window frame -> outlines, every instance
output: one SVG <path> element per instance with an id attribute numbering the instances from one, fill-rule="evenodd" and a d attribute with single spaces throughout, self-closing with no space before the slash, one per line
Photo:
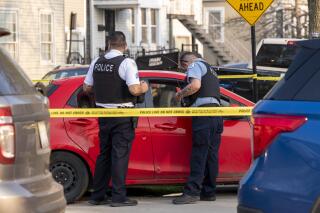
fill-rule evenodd
<path id="1" fill-rule="evenodd" d="M 66 104 L 67 105 L 71 107 L 79 109 L 84 107 L 79 107 L 79 94 L 81 94 L 84 96 L 82 97 L 87 97 L 88 101 L 89 101 L 90 107 L 87 108 L 95 108 L 95 102 L 93 93 L 88 94 L 83 91 L 83 86 L 82 84 L 74 90 L 70 96 Z"/>
<path id="2" fill-rule="evenodd" d="M 158 32 L 158 21 L 159 23 L 158 16 L 159 10 L 157 9 L 151 8 L 150 11 L 150 23 L 151 39 L 151 44 L 157 44 L 158 40 L 157 36 Z M 152 16 L 154 15 L 154 19 L 155 23 L 152 23 Z M 155 29 L 154 30 L 155 35 L 153 35 L 153 31 L 151 30 Z M 152 39 L 156 38 L 155 39 L 155 40 Z M 154 14 L 153 13 L 154 11 Z"/>
<path id="3" fill-rule="evenodd" d="M 211 12 L 219 12 L 220 14 L 221 23 L 219 24 L 215 24 L 218 25 L 213 27 L 220 27 L 221 31 L 220 32 L 220 39 L 215 40 L 215 41 L 223 43 L 225 38 L 224 39 L 225 31 L 224 25 L 225 19 L 225 8 L 223 7 L 208 7 L 210 8 L 206 8 L 205 14 L 205 24 L 207 27 L 207 33 L 209 33 L 210 25 L 209 27 L 209 23 L 210 17 L 209 19 L 210 13 Z"/>
<path id="4" fill-rule="evenodd" d="M 152 81 L 156 81 L 163 82 L 162 84 L 174 83 L 178 86 L 176 87 L 182 88 L 184 86 L 185 82 L 179 79 L 173 79 L 163 78 L 159 78 L 153 77 L 155 78 L 148 78 L 147 81 L 149 86 L 148 95 L 150 99 L 150 102 L 148 107 L 155 108 L 160 108 L 154 106 L 154 100 L 153 98 L 150 84 L 154 82 Z M 177 107 L 183 107 L 181 106 L 174 106 Z M 146 98 L 147 100 L 147 95 Z"/>
<path id="5" fill-rule="evenodd" d="M 149 43 L 148 32 L 148 8 L 141 8 L 141 44 L 147 44 Z M 145 36 L 146 40 L 144 40 L 144 35 L 143 37 L 144 32 L 143 29 L 145 29 L 145 34 L 146 32 Z M 143 17 L 145 18 L 145 22 L 144 23 Z M 145 15 L 142 14 L 145 13 Z"/>
<path id="6" fill-rule="evenodd" d="M 7 50 L 13 58 L 17 61 L 19 61 L 19 52 L 20 54 L 19 47 L 19 13 L 19 9 L 13 8 L 4 8 L 0 7 L 0 13 L 5 14 L 14 14 L 15 18 L 15 41 L 9 42 L 0 41 L 0 45 L 2 46 L 3 44 L 3 48 Z M 12 55 L 10 51 L 6 48 L 4 46 L 9 44 L 14 46 L 14 55 Z M 4 39 L 6 39 L 5 36 Z"/>
<path id="7" fill-rule="evenodd" d="M 40 56 L 40 61 L 41 65 L 51 65 L 55 64 L 55 48 L 54 29 L 54 12 L 50 10 L 40 10 L 39 15 L 39 41 L 40 49 L 39 54 L 40 52 L 39 58 Z M 42 23 L 41 19 L 42 15 L 50 15 L 51 17 L 51 41 L 49 42 L 42 42 Z M 42 55 L 43 45 L 46 44 L 51 44 L 51 57 L 49 60 L 43 59 Z"/>

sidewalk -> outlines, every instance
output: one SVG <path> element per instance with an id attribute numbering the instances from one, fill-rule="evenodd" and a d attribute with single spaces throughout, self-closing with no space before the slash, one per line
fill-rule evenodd
<path id="1" fill-rule="evenodd" d="M 237 199 L 236 190 L 229 191 L 230 189 L 225 190 L 223 189 L 219 189 L 217 195 L 217 200 L 213 202 L 200 201 L 195 204 L 181 205 L 175 205 L 171 202 L 174 197 L 175 196 L 169 197 L 167 195 L 163 196 L 154 196 L 150 197 L 150 195 L 142 196 L 132 196 L 129 198 L 137 199 L 139 203 L 138 206 L 130 207 L 121 207 L 115 208 L 107 205 L 97 206 L 92 206 L 87 203 L 87 198 L 77 203 L 68 205 L 66 213 L 82 213 L 93 212 L 97 213 L 101 212 L 134 213 L 198 213 L 236 213 Z"/>

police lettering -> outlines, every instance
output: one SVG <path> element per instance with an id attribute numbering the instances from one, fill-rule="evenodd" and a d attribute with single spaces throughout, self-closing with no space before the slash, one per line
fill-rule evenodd
<path id="1" fill-rule="evenodd" d="M 241 3 L 240 6 L 239 11 L 263 11 L 264 9 L 264 5 L 261 1 L 260 3 Z"/>
<path id="2" fill-rule="evenodd" d="M 107 64 L 101 63 L 103 64 L 96 63 L 94 69 L 95 70 L 101 72 L 113 72 L 114 65 L 112 64 Z"/>

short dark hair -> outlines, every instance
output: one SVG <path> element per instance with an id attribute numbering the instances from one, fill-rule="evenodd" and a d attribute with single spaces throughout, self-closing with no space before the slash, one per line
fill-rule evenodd
<path id="1" fill-rule="evenodd" d="M 110 47 L 118 48 L 122 48 L 126 47 L 127 43 L 126 42 L 126 38 L 124 33 L 120 31 L 113 31 L 115 32 L 111 32 L 109 36 L 109 41 Z"/>
<path id="2" fill-rule="evenodd" d="M 182 60 L 187 56 L 192 55 L 190 56 L 194 56 L 198 58 L 202 58 L 201 54 L 200 54 L 196 52 L 192 52 L 186 51 L 187 52 L 182 52 L 180 56 L 180 60 Z"/>

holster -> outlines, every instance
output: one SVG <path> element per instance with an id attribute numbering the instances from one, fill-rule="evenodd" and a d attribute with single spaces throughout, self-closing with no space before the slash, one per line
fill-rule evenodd
<path id="1" fill-rule="evenodd" d="M 134 129 L 137 128 L 138 124 L 138 117 L 132 117 L 132 124 Z"/>

